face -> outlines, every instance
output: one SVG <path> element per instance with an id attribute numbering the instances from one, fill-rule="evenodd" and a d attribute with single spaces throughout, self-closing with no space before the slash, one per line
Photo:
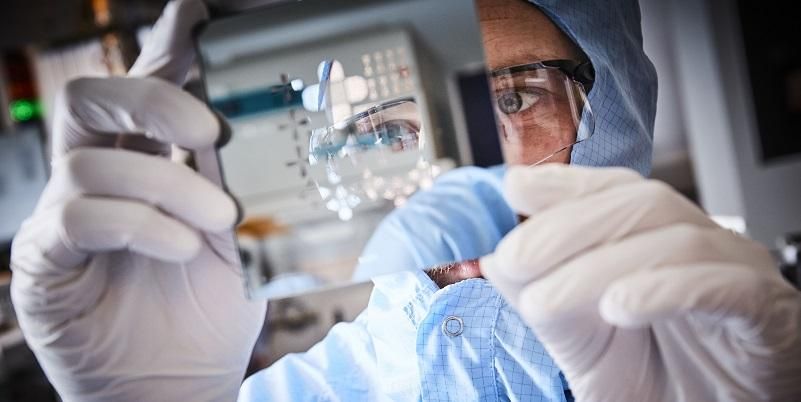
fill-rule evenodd
<path id="1" fill-rule="evenodd" d="M 521 77 L 548 83 L 535 87 L 529 86 L 530 91 L 512 98 L 509 89 L 522 87 L 516 82 L 521 76 L 509 76 L 493 80 L 493 92 L 498 108 L 510 113 L 496 110 L 501 127 L 527 126 L 528 130 L 504 130 L 502 141 L 505 161 L 509 164 L 532 164 L 540 161 L 565 145 L 575 142 L 576 130 L 572 111 L 560 97 L 565 95 L 564 84 L 560 90 L 557 80 L 547 80 L 548 71 Z M 476 0 L 480 21 L 487 64 L 490 70 L 548 60 L 585 60 L 586 56 L 539 10 L 523 0 Z M 440 288 L 467 278 L 481 277 L 477 261 L 472 260 L 440 266 L 425 272 Z M 551 163 L 570 163 L 570 147 L 546 160 Z M 539 104 L 546 103 L 544 108 L 529 107 L 518 115 L 513 112 L 535 102 Z"/>
<path id="2" fill-rule="evenodd" d="M 576 137 L 575 113 L 564 99 L 568 94 L 563 85 L 556 85 L 552 82 L 536 87 L 529 85 L 526 91 L 511 91 L 521 86 L 514 82 L 525 78 L 509 76 L 493 80 L 493 92 L 497 105 L 504 157 L 507 164 L 532 164 L 542 160 L 566 145 L 574 142 Z M 575 44 L 541 11 L 524 0 L 476 0 L 487 64 L 490 70 L 542 61 L 562 59 L 581 60 L 586 59 Z M 570 147 L 548 158 L 547 162 L 569 163 L 570 159 Z M 527 81 L 540 81 L 546 72 L 537 77 L 531 77 Z"/>

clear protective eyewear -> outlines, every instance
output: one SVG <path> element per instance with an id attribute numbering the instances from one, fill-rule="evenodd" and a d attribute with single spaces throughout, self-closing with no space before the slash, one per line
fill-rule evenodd
<path id="1" fill-rule="evenodd" d="M 510 164 L 536 165 L 545 162 L 576 144 L 586 140 L 594 133 L 594 118 L 587 97 L 594 80 L 594 71 L 590 63 L 570 60 L 550 60 L 540 62 L 514 66 L 493 70 L 490 76 L 490 83 L 505 161 Z"/>
<path id="2" fill-rule="evenodd" d="M 327 208 L 336 212 L 343 221 L 352 218 L 352 210 L 365 200 L 386 199 L 398 206 L 402 205 L 410 195 L 420 188 L 428 188 L 439 173 L 440 168 L 428 162 L 424 153 L 425 137 L 421 112 L 413 96 L 408 96 L 382 102 L 336 123 L 312 130 L 309 140 L 308 159 L 315 185 Z M 344 177 L 359 171 L 357 179 Z M 394 171 L 386 171 L 386 167 L 395 165 Z"/>
<path id="3" fill-rule="evenodd" d="M 360 153 L 375 150 L 398 152 L 422 149 L 424 137 L 418 107 L 413 97 L 405 97 L 384 102 L 332 125 L 313 130 L 309 142 L 309 162 L 313 165 L 323 161 L 351 156 Z"/>

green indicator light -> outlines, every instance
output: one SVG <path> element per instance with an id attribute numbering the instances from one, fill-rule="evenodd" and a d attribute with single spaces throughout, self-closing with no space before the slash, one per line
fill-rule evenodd
<path id="1" fill-rule="evenodd" d="M 38 102 L 26 99 L 22 99 L 12 102 L 9 107 L 9 110 L 11 117 L 14 121 L 21 122 L 28 121 L 38 116 L 40 107 L 39 108 Z"/>

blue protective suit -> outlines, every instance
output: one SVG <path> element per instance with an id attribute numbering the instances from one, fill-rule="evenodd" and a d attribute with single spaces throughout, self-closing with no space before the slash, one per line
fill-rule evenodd
<path id="1" fill-rule="evenodd" d="M 515 226 L 515 216 L 502 197 L 500 184 L 503 168 L 481 169 L 468 167 L 455 170 L 438 179 L 432 189 L 417 194 L 382 223 L 367 247 L 355 277 L 364 279 L 380 273 L 392 273 L 374 279 L 376 286 L 367 309 L 352 323 L 337 324 L 326 338 L 306 353 L 290 355 L 249 378 L 242 387 L 240 401 L 273 400 L 482 400 L 570 401 L 568 387 L 542 345 L 485 279 L 469 279 L 440 289 L 419 269 L 440 263 L 478 257 L 493 251 L 499 240 Z M 637 0 L 533 0 L 545 13 L 587 53 L 596 70 L 596 82 L 588 98 L 595 115 L 595 132 L 590 139 L 573 147 L 570 163 L 591 166 L 627 166 L 645 175 L 650 172 L 651 144 L 656 101 L 656 75 L 653 67 L 643 51 Z"/>
<path id="2" fill-rule="evenodd" d="M 355 280 L 366 280 L 377 275 L 404 270 L 425 268 L 444 263 L 475 258 L 491 253 L 502 237 L 517 224 L 516 216 L 502 196 L 502 180 L 505 169 L 502 165 L 488 169 L 469 167 L 459 168 L 438 178 L 431 189 L 415 194 L 408 203 L 385 218 L 367 244 L 354 274 Z"/>

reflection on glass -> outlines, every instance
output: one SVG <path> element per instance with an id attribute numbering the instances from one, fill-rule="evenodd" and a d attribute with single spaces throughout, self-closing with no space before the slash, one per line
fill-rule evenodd
<path id="1" fill-rule="evenodd" d="M 422 125 L 416 103 L 412 97 L 405 97 L 378 104 L 345 120 L 326 127 L 315 129 L 312 133 L 309 145 L 309 159 L 312 164 L 380 148 L 394 152 L 417 150 L 422 146 Z"/>
<path id="2" fill-rule="evenodd" d="M 255 48 L 253 53 L 207 65 L 204 74 L 210 103 L 225 115 L 232 127 L 232 139 L 218 152 L 225 183 L 244 208 L 244 220 L 237 230 L 237 240 L 248 289 L 253 297 L 283 297 L 326 286 L 335 286 L 349 281 L 367 242 L 380 222 L 419 189 L 429 187 L 440 171 L 441 156 L 432 148 L 427 127 L 431 118 L 426 106 L 430 101 L 420 84 L 418 64 L 409 32 L 399 28 L 321 39 L 310 44 L 266 50 Z"/>
<path id="3" fill-rule="evenodd" d="M 312 174 L 319 193 L 329 210 L 336 211 L 341 220 L 350 220 L 353 215 L 353 209 L 365 198 L 370 200 L 385 199 L 399 206 L 405 202 L 406 198 L 419 189 L 429 187 L 439 172 L 438 168 L 428 163 L 422 151 L 425 143 L 425 134 L 420 111 L 414 97 L 408 96 L 379 103 L 336 123 L 312 130 L 309 141 L 309 162 L 313 169 L 324 169 L 324 174 Z M 396 173 L 388 174 L 377 174 L 373 171 L 387 163 L 392 154 L 405 153 L 417 158 L 417 162 Z M 343 184 L 341 171 L 348 168 L 360 170 L 360 178 L 348 185 Z"/>

